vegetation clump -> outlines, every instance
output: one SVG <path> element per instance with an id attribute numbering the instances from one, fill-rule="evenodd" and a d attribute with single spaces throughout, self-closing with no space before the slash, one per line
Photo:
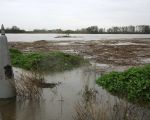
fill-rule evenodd
<path id="1" fill-rule="evenodd" d="M 110 92 L 114 94 L 117 94 L 127 98 L 129 100 L 133 102 L 139 102 L 141 101 L 146 102 L 150 102 L 150 65 L 144 65 L 146 66 L 138 67 L 133 67 L 123 72 L 113 72 L 106 74 L 101 77 L 100 76 L 97 80 L 97 84 L 102 86 L 108 90 Z"/>
<path id="2" fill-rule="evenodd" d="M 78 67 L 88 62 L 81 57 L 76 55 L 72 55 L 60 52 L 56 52 L 42 53 L 38 52 L 30 53 L 23 53 L 20 51 L 16 49 L 10 49 L 10 54 L 13 66 L 22 68 L 28 70 L 34 70 L 48 72 L 54 72 L 67 70 L 71 70 L 73 68 Z"/>

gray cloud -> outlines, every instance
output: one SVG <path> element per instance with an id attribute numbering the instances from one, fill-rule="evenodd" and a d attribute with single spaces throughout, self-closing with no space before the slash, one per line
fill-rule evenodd
<path id="1" fill-rule="evenodd" d="M 85 27 L 92 25 L 96 25 L 104 27 L 106 27 L 118 25 L 127 25 L 134 24 L 132 25 L 141 24 L 150 24 L 150 11 L 149 7 L 150 3 L 150 0 L 0 0 L 0 13 L 1 17 L 0 20 L 0 24 L 3 23 L 7 26 L 17 25 L 21 27 L 26 29 L 41 28 L 53 29 L 54 28 L 73 29 Z"/>

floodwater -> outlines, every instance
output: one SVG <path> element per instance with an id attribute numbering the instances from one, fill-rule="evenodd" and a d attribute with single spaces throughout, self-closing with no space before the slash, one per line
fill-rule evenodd
<path id="1" fill-rule="evenodd" d="M 45 88 L 43 89 L 43 93 L 41 98 L 37 100 L 19 100 L 19 101 L 15 99 L 4 101 L 0 101 L 0 120 L 73 120 L 78 118 L 79 117 L 77 113 L 78 112 L 83 112 L 88 113 L 85 108 L 90 105 L 90 110 L 94 110 L 93 111 L 97 110 L 101 118 L 98 119 L 103 120 L 122 120 L 125 116 L 129 118 L 129 120 L 133 120 L 133 118 L 137 120 L 149 120 L 150 116 L 150 109 L 145 107 L 139 107 L 141 106 L 131 104 L 117 97 L 113 96 L 106 91 L 100 87 L 96 85 L 95 81 L 98 76 L 100 76 L 100 74 L 96 73 L 93 69 L 89 69 L 92 67 L 82 67 L 70 71 L 66 71 L 61 73 L 50 74 L 45 76 L 46 82 L 50 83 L 51 82 L 61 82 L 61 84 L 54 88 Z M 15 69 L 15 74 L 18 74 L 18 69 Z M 94 103 L 94 108 L 92 108 Z M 87 120 L 91 120 L 90 118 Z M 92 113 L 95 115 L 97 114 Z"/>
<path id="2" fill-rule="evenodd" d="M 31 42 L 39 40 L 43 40 L 52 41 L 52 40 L 59 41 L 76 40 L 82 40 L 86 41 L 95 40 L 123 40 L 127 39 L 144 38 L 150 38 L 150 34 L 71 34 L 69 35 L 73 37 L 59 38 L 55 38 L 58 36 L 62 36 L 62 34 L 7 34 L 8 39 L 9 43 L 11 41 L 16 41 Z"/>

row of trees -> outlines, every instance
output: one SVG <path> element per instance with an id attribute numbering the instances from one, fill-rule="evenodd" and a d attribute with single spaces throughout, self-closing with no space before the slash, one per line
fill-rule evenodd
<path id="1" fill-rule="evenodd" d="M 69 33 L 76 34 L 74 33 L 79 34 L 150 34 L 150 26 L 148 25 L 144 25 L 132 26 L 131 24 L 131 26 L 113 27 L 107 29 L 105 28 L 100 28 L 97 26 L 91 26 L 86 28 L 74 30 L 69 30 L 55 29 L 51 30 L 41 29 L 34 29 L 33 31 L 29 31 L 23 30 L 16 26 L 12 26 L 12 28 L 6 28 L 6 32 L 9 33 L 60 33 L 71 34 Z"/>
<path id="2" fill-rule="evenodd" d="M 7 33 L 25 33 L 27 31 L 20 29 L 20 28 L 16 26 L 12 26 L 11 28 L 6 28 L 5 31 Z"/>
<path id="3" fill-rule="evenodd" d="M 146 34 L 150 33 L 150 26 L 148 25 L 139 25 L 137 26 L 131 26 L 117 27 L 113 27 L 108 29 L 107 32 L 110 33 L 129 33 L 127 34 L 131 33 L 133 34 L 134 33 L 141 33 Z"/>
<path id="4" fill-rule="evenodd" d="M 83 33 L 98 34 L 149 34 L 150 32 L 150 26 L 148 25 L 142 25 L 134 26 L 130 25 L 132 26 L 128 26 L 116 27 L 118 26 L 109 28 L 108 29 L 104 28 L 98 28 L 98 26 L 92 26 L 85 29 L 78 30 L 75 32 Z"/>

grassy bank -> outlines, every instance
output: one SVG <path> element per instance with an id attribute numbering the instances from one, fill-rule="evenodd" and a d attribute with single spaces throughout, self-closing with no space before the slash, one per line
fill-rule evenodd
<path id="1" fill-rule="evenodd" d="M 143 101 L 144 102 L 150 102 L 150 65 L 146 65 L 142 67 L 134 67 L 127 70 L 123 72 L 113 72 L 106 74 L 101 77 L 100 76 L 97 80 L 97 84 L 102 86 L 108 90 L 110 92 L 114 94 L 121 95 L 119 96 L 125 97 L 129 100 L 135 102 Z"/>
<path id="2" fill-rule="evenodd" d="M 73 68 L 78 67 L 88 62 L 82 58 L 82 57 L 74 55 L 72 55 L 60 52 L 56 52 L 42 53 L 23 53 L 18 50 L 14 49 L 10 49 L 10 54 L 12 62 L 12 65 L 16 67 L 22 68 L 28 70 L 35 70 L 47 72 L 53 72 L 60 71 L 69 70 Z"/>

